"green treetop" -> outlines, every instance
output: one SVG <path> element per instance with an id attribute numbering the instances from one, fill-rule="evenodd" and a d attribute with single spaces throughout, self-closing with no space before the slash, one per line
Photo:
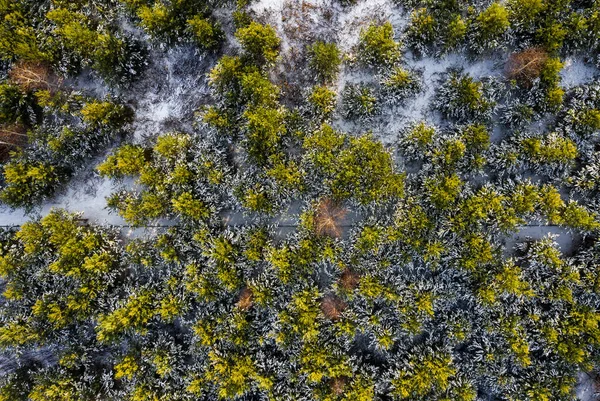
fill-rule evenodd
<path id="1" fill-rule="evenodd" d="M 333 82 L 337 76 L 342 60 L 340 51 L 335 43 L 328 43 L 317 41 L 309 47 L 310 65 L 320 79 L 325 82 Z"/>
<path id="2" fill-rule="evenodd" d="M 279 54 L 280 41 L 274 29 L 269 25 L 262 25 L 253 21 L 248 26 L 237 30 L 235 36 L 239 41 L 247 55 L 254 61 L 260 63 L 264 62 L 271 64 L 275 62 Z"/>
<path id="3" fill-rule="evenodd" d="M 370 65 L 379 66 L 389 65 L 397 61 L 400 55 L 400 44 L 394 40 L 394 31 L 390 22 L 387 22 L 382 25 L 378 25 L 373 22 L 368 28 L 361 30 L 360 39 L 358 47 L 360 60 Z"/>

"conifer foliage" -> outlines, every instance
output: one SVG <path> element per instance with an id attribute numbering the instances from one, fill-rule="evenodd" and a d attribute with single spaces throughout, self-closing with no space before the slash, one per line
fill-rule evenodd
<path id="1" fill-rule="evenodd" d="M 334 1 L 320 21 L 317 4 L 283 2 L 280 21 L 256 12 L 256 1 L 128 0 L 0 0 L 0 203 L 30 213 L 30 222 L 0 230 L 0 401 L 146 400 L 484 401 L 573 401 L 578 374 L 600 370 L 600 150 L 600 85 L 595 78 L 569 86 L 563 68 L 586 53 L 586 69 L 598 68 L 600 21 L 598 2 L 518 0 L 477 2 L 403 0 L 383 2 L 393 10 L 406 13 L 407 26 L 382 17 L 360 20 L 368 0 Z M 156 69 L 147 69 L 147 54 L 175 54 L 183 48 L 207 66 L 182 85 L 203 99 L 198 108 L 155 124 L 161 132 L 145 132 L 151 124 L 138 91 L 155 89 L 170 102 L 182 93 L 151 82 Z M 128 227 L 112 227 L 59 208 L 34 217 L 68 185 L 79 185 L 80 172 L 113 186 L 105 207 Z M 329 31 L 339 13 L 361 14 L 350 25 L 354 40 L 346 44 Z M 466 68 L 417 67 L 423 57 L 464 59 Z M 499 73 L 489 78 L 477 70 L 489 57 Z M 425 102 L 429 104 L 408 121 L 403 113 Z M 550 232 L 532 239 L 523 232 L 531 228 Z M 397 130 L 383 142 L 381 131 Z M 168 103 L 168 111 L 190 110 Z M 77 90 L 88 81 L 95 90 Z"/>

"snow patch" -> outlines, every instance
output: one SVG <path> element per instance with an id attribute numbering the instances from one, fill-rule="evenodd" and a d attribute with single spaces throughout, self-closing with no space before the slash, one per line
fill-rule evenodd
<path id="1" fill-rule="evenodd" d="M 414 96 L 407 99 L 401 104 L 393 106 L 384 106 L 380 115 L 368 124 L 369 128 L 377 138 L 388 144 L 395 142 L 400 131 L 405 127 L 414 122 L 423 121 L 435 125 L 439 125 L 443 123 L 437 112 L 433 111 L 431 105 L 443 74 L 452 69 L 461 69 L 475 79 L 479 80 L 485 78 L 501 75 L 502 66 L 492 60 L 471 60 L 465 54 L 453 53 L 440 58 L 430 57 L 416 58 L 410 53 L 404 57 L 404 67 L 413 70 L 420 70 L 422 74 L 422 90 Z M 373 82 L 377 77 L 371 72 L 345 70 L 341 72 L 337 85 L 337 91 L 341 94 L 346 84 L 361 82 L 366 83 Z M 357 124 L 350 123 L 338 118 L 335 122 L 336 128 L 346 131 L 358 133 L 367 129 Z"/>
<path id="2" fill-rule="evenodd" d="M 18 226 L 25 222 L 29 220 L 25 213 L 23 209 L 19 209 L 11 210 L 8 206 L 0 204 L 0 226 Z"/>
<path id="3" fill-rule="evenodd" d="M 259 0 L 251 5 L 249 8 L 253 11 L 258 14 L 264 13 L 265 11 L 280 12 L 283 10 L 284 4 L 289 0 Z"/>
<path id="4" fill-rule="evenodd" d="M 90 95 L 100 99 L 104 98 L 111 93 L 109 86 L 102 80 L 98 78 L 89 70 L 85 70 L 84 72 L 75 78 L 69 78 L 64 81 L 63 88 L 70 88 L 75 91 L 80 91 L 87 95 Z"/>
<path id="5" fill-rule="evenodd" d="M 583 401 L 588 401 L 599 400 L 596 392 L 596 386 L 594 382 L 595 381 L 593 376 L 584 372 L 580 372 L 578 376 L 578 384 L 576 388 L 576 395 L 578 400 Z"/>
<path id="6" fill-rule="evenodd" d="M 598 69 L 579 58 L 567 58 L 564 62 L 564 66 L 560 73 L 561 77 L 561 86 L 567 89 L 573 87 L 589 83 L 598 77 Z"/>
<path id="7" fill-rule="evenodd" d="M 126 91 L 123 95 L 129 95 L 129 102 L 133 104 L 136 113 L 133 125 L 134 142 L 142 142 L 163 133 L 178 130 L 188 131 L 192 129 L 191 124 L 194 112 L 205 102 L 209 95 L 207 75 L 213 63 L 204 56 L 200 54 L 192 47 L 183 46 L 163 52 L 157 50 L 152 58 L 153 62 L 142 81 L 132 91 Z"/>
<path id="8" fill-rule="evenodd" d="M 382 23 L 390 20 L 395 30 L 396 36 L 400 35 L 408 23 L 409 19 L 408 13 L 404 11 L 391 0 L 362 0 L 351 6 L 343 7 L 335 0 L 304 0 L 300 1 L 286 0 L 260 0 L 250 6 L 250 10 L 256 14 L 262 22 L 270 24 L 276 29 L 281 41 L 281 53 L 298 52 L 298 44 L 307 45 L 303 40 L 309 37 L 330 41 L 336 41 L 341 50 L 349 53 L 358 42 L 361 29 L 367 26 L 374 21 Z"/>
<path id="9" fill-rule="evenodd" d="M 517 244 L 532 240 L 540 240 L 550 235 L 555 235 L 554 239 L 556 242 L 560 251 L 566 255 L 572 254 L 576 248 L 576 244 L 581 240 L 581 236 L 571 233 L 568 229 L 564 227 L 544 225 L 530 225 L 526 226 L 520 226 L 519 231 L 505 238 L 505 247 L 504 251 L 506 255 L 511 254 Z"/>
<path id="10" fill-rule="evenodd" d="M 442 58 L 426 57 L 419 59 L 407 59 L 407 64 L 409 68 L 423 71 L 423 83 L 424 89 L 412 99 L 408 99 L 406 106 L 400 109 L 399 117 L 409 121 L 430 120 L 430 122 L 438 122 L 432 120 L 433 116 L 430 109 L 432 100 L 439 85 L 439 81 L 443 74 L 450 69 L 454 68 L 458 69 L 462 68 L 464 72 L 478 80 L 484 78 L 494 76 L 498 74 L 498 66 L 491 60 L 475 61 L 469 60 L 464 54 L 450 54 Z"/>
<path id="11" fill-rule="evenodd" d="M 112 181 L 106 178 L 98 178 L 92 181 L 93 185 L 88 185 L 94 190 L 82 190 L 82 186 L 71 186 L 66 193 L 51 203 L 45 204 L 40 214 L 45 215 L 51 210 L 59 208 L 67 210 L 71 212 L 83 212 L 82 218 L 101 224 L 112 224 L 119 225 L 126 224 L 124 220 L 114 212 L 110 213 L 106 206 L 106 198 L 111 195 L 113 188 Z"/>
<path id="12" fill-rule="evenodd" d="M 106 197 L 110 196 L 113 189 L 111 181 L 104 178 L 96 177 L 84 183 L 73 181 L 65 193 L 48 202 L 44 203 L 40 209 L 28 215 L 23 209 L 11 209 L 4 205 L 0 206 L 0 225 L 5 226 L 19 226 L 30 220 L 47 215 L 53 209 L 64 209 L 70 212 L 83 212 L 82 218 L 88 219 L 90 223 L 122 225 L 127 223 L 122 218 L 115 213 L 110 213 L 106 206 Z"/>

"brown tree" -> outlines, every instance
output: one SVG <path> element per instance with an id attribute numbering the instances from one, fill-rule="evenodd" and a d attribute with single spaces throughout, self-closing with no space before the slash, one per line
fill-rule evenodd
<path id="1" fill-rule="evenodd" d="M 9 156 L 11 151 L 17 150 L 21 148 L 27 144 L 28 137 L 25 128 L 22 126 L 9 126 L 5 127 L 0 127 L 0 161 L 6 160 Z"/>
<path id="2" fill-rule="evenodd" d="M 360 279 L 360 275 L 350 269 L 346 268 L 342 273 L 338 282 L 341 287 L 347 291 L 351 291 L 355 289 L 359 285 Z"/>
<path id="3" fill-rule="evenodd" d="M 531 48 L 518 52 L 512 54 L 509 58 L 506 65 L 506 74 L 509 79 L 515 79 L 520 84 L 527 87 L 530 87 L 535 79 L 539 77 L 544 66 L 548 58 L 548 54 L 544 49 L 535 47 L 537 48 Z"/>
<path id="4" fill-rule="evenodd" d="M 339 320 L 343 312 L 347 307 L 347 305 L 342 299 L 335 295 L 330 294 L 324 297 L 321 301 L 321 309 L 324 315 L 329 319 L 334 321 Z"/>
<path id="5" fill-rule="evenodd" d="M 11 81 L 26 91 L 33 90 L 48 90 L 53 91 L 60 87 L 62 83 L 62 79 L 54 74 L 49 66 L 45 63 L 40 62 L 24 61 L 22 60 L 13 65 L 9 73 L 9 77 Z"/>
<path id="6" fill-rule="evenodd" d="M 318 235 L 327 235 L 338 238 L 341 236 L 342 232 L 341 224 L 348 211 L 334 202 L 331 198 L 326 198 L 320 201 L 316 209 L 314 223 L 315 221 L 315 230 Z"/>
<path id="7" fill-rule="evenodd" d="M 253 293 L 251 289 L 247 287 L 244 287 L 240 292 L 239 297 L 238 295 L 237 307 L 243 311 L 247 311 L 248 310 L 252 307 L 253 303 Z"/>
<path id="8" fill-rule="evenodd" d="M 344 376 L 340 376 L 342 377 L 338 377 L 331 379 L 329 384 L 331 389 L 332 393 L 337 396 L 341 396 L 344 392 L 346 385 L 348 381 L 348 378 Z"/>

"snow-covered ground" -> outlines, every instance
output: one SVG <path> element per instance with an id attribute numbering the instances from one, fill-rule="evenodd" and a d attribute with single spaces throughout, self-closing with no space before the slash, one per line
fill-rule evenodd
<path id="1" fill-rule="evenodd" d="M 32 216 L 26 215 L 23 209 L 12 210 L 4 206 L 0 206 L 0 217 L 1 225 L 20 225 L 27 221 L 30 217 L 46 215 L 52 208 L 60 208 L 75 212 L 83 212 L 83 217 L 92 221 L 104 224 L 112 224 L 119 225 L 126 224 L 124 220 L 116 214 L 111 214 L 106 207 L 105 197 L 109 196 L 112 190 L 112 184 L 109 180 L 98 177 L 96 177 L 83 182 L 75 182 L 67 188 L 66 193 L 59 195 L 54 199 L 45 203 L 40 209 L 33 211 Z"/>
<path id="2" fill-rule="evenodd" d="M 193 46 L 180 46 L 168 50 L 154 49 L 150 51 L 148 72 L 132 87 L 113 94 L 119 95 L 137 111 L 130 141 L 145 142 L 166 131 L 191 130 L 195 111 L 208 101 L 209 92 L 206 75 L 216 60 L 198 53 Z M 316 39 L 335 41 L 345 53 L 351 54 L 358 40 L 361 30 L 373 21 L 390 21 L 400 42 L 411 15 L 393 0 L 362 0 L 353 5 L 344 7 L 334 0 L 258 0 L 250 6 L 258 18 L 273 25 L 282 39 L 283 57 Z M 386 107 L 370 127 L 375 135 L 388 145 L 395 142 L 400 129 L 414 121 L 425 120 L 431 123 L 438 123 L 437 116 L 431 109 L 431 102 L 442 74 L 452 68 L 461 68 L 476 79 L 502 75 L 503 60 L 472 60 L 461 54 L 450 54 L 441 58 L 413 56 L 409 51 L 403 55 L 403 63 L 408 68 L 422 71 L 424 89 L 417 95 L 396 107 Z M 123 219 L 105 209 L 105 198 L 113 189 L 112 183 L 91 173 L 97 162 L 82 174 L 78 174 L 62 193 L 34 212 L 32 216 L 42 215 L 55 206 L 82 212 L 85 219 L 111 224 L 124 224 Z M 578 59 L 567 59 L 562 74 L 562 83 L 566 88 L 588 82 L 596 77 L 598 70 Z M 97 79 L 84 76 L 71 82 L 76 88 L 98 97 L 106 96 L 111 91 Z M 341 92 L 346 83 L 373 80 L 373 75 L 350 69 L 343 69 L 336 85 Z M 20 225 L 29 218 L 21 209 L 12 211 L 0 205 L 0 225 Z M 338 120 L 339 127 L 350 131 L 362 129 Z M 569 233 L 563 233 L 560 238 L 569 238 Z"/>
<path id="3" fill-rule="evenodd" d="M 600 397 L 597 395 L 599 390 L 597 382 L 598 378 L 592 375 L 585 373 L 580 373 L 578 376 L 579 384 L 576 390 L 576 395 L 578 400 L 585 401 L 592 401 L 600 399 Z"/>
<path id="4" fill-rule="evenodd" d="M 580 85 L 589 83 L 596 79 L 600 79 L 600 71 L 592 65 L 585 63 L 582 59 L 568 58 L 563 61 L 564 65 L 561 71 L 561 86 L 567 89 Z"/>
<path id="5" fill-rule="evenodd" d="M 525 241 L 535 240 L 539 240 L 549 235 L 554 235 L 559 248 L 563 254 L 568 255 L 574 251 L 574 245 L 581 239 L 577 236 L 574 236 L 568 229 L 557 226 L 537 225 L 533 224 L 531 225 L 521 226 L 516 233 L 507 237 L 505 241 L 505 251 L 507 255 L 512 253 L 516 245 Z"/>
<path id="6" fill-rule="evenodd" d="M 149 68 L 141 79 L 133 87 L 111 94 L 120 96 L 135 108 L 136 116 L 130 140 L 136 142 L 146 142 L 165 132 L 191 129 L 195 111 L 208 101 L 209 92 L 206 75 L 216 60 L 198 53 L 193 46 L 180 46 L 168 50 L 152 49 L 149 56 Z M 308 44 L 307 40 L 321 39 L 335 41 L 345 53 L 351 53 L 358 40 L 361 30 L 372 21 L 391 21 L 399 41 L 410 17 L 407 12 L 391 0 L 362 0 L 353 5 L 344 7 L 334 0 L 260 0 L 252 4 L 251 8 L 258 18 L 270 23 L 276 27 L 283 43 L 283 55 Z M 430 106 L 441 75 L 451 68 L 462 68 L 476 79 L 502 74 L 503 62 L 490 60 L 471 60 L 461 54 L 449 54 L 442 58 L 427 57 L 419 58 L 407 52 L 402 59 L 406 67 L 423 71 L 423 91 L 399 106 L 383 108 L 381 115 L 369 127 L 377 137 L 387 144 L 394 143 L 401 128 L 414 121 L 425 120 L 431 123 L 438 123 L 437 117 Z M 75 178 L 60 195 L 44 204 L 39 213 L 44 213 L 54 207 L 64 207 L 70 210 L 82 210 L 86 218 L 116 224 L 123 221 L 118 217 L 110 214 L 104 208 L 104 198 L 111 193 L 111 183 L 89 174 L 96 165 L 90 165 L 83 180 Z M 563 81 L 567 87 L 587 82 L 593 78 L 597 70 L 577 59 L 567 59 L 562 75 Z M 71 82 L 75 87 L 97 97 L 104 97 L 111 92 L 101 81 L 85 75 Z M 341 73 L 336 86 L 341 91 L 347 82 L 361 82 L 375 79 L 374 75 L 346 68 Z M 0 225 L 19 224 L 28 219 L 23 210 L 12 211 L 0 206 Z M 361 129 L 338 119 L 338 128 L 360 133 Z"/>
<path id="7" fill-rule="evenodd" d="M 143 77 L 130 88 L 112 92 L 102 81 L 87 74 L 66 82 L 76 89 L 87 95 L 101 98 L 110 94 L 118 96 L 126 103 L 130 104 L 135 110 L 135 119 L 131 127 L 131 135 L 127 140 L 140 143 L 151 140 L 160 134 L 173 131 L 191 131 L 195 110 L 208 101 L 207 73 L 217 60 L 200 55 L 193 46 L 182 46 L 167 50 L 153 50 L 149 57 L 149 66 Z M 22 209 L 13 210 L 0 203 L 0 226 L 20 225 L 29 220 L 47 214 L 52 208 L 61 208 L 73 212 L 82 212 L 84 219 L 102 224 L 125 225 L 125 221 L 115 213 L 110 213 L 106 206 L 106 198 L 115 188 L 110 180 L 99 177 L 94 171 L 96 167 L 112 149 L 107 149 L 104 154 L 91 161 L 85 169 L 78 172 L 61 192 L 28 214 Z"/>
<path id="8" fill-rule="evenodd" d="M 149 56 L 149 67 L 145 74 L 133 87 L 114 93 L 135 108 L 136 116 L 132 125 L 130 141 L 141 143 L 152 140 L 159 134 L 172 131 L 191 131 L 195 111 L 209 100 L 209 91 L 206 75 L 217 60 L 201 54 L 192 46 L 179 46 L 169 49 L 152 49 Z M 346 54 L 351 54 L 358 41 L 361 30 L 373 21 L 391 21 L 399 41 L 410 17 L 408 13 L 391 0 L 362 0 L 351 6 L 343 7 L 331 0 L 259 0 L 250 7 L 258 18 L 273 25 L 282 39 L 282 58 L 317 39 L 335 41 Z M 431 103 L 442 74 L 452 68 L 461 68 L 476 79 L 502 75 L 503 60 L 472 60 L 461 54 L 450 54 L 441 58 L 429 57 L 417 57 L 406 51 L 402 62 L 407 68 L 422 71 L 423 88 L 420 93 L 398 106 L 383 108 L 382 112 L 368 128 L 386 144 L 394 143 L 400 130 L 411 122 L 423 120 L 436 125 L 439 121 L 438 116 L 431 109 Z M 44 215 L 53 208 L 61 208 L 80 213 L 91 222 L 116 225 L 127 225 L 122 218 L 106 209 L 106 198 L 115 189 L 112 182 L 92 173 L 99 160 L 77 175 L 61 193 L 28 215 L 22 209 L 12 210 L 0 204 L 0 225 L 19 225 L 33 217 Z M 515 235 L 507 239 L 507 248 L 511 249 L 514 244 L 527 238 L 539 238 L 549 233 L 556 233 L 561 249 L 568 254 L 574 241 L 570 233 L 560 228 L 541 226 L 525 226 Z M 567 59 L 561 75 L 565 88 L 592 81 L 598 70 L 578 59 Z M 97 97 L 103 97 L 111 92 L 101 81 L 86 75 L 70 82 L 75 88 Z M 369 82 L 378 79 L 370 72 L 346 68 L 341 71 L 336 87 L 340 93 L 348 82 Z M 335 122 L 338 128 L 360 134 L 362 128 L 339 119 Z M 284 218 L 278 223 L 285 225 L 293 224 Z"/>
<path id="9" fill-rule="evenodd" d="M 203 104 L 207 104 L 209 93 L 207 75 L 216 60 L 200 53 L 193 45 L 172 48 L 166 51 L 158 50 L 151 52 L 151 70 L 133 89 L 123 91 L 123 97 L 135 108 L 136 114 L 133 130 L 134 141 L 139 142 L 153 138 L 162 133 L 179 130 L 188 131 L 192 129 L 191 125 L 194 118 L 195 111 Z"/>
<path id="10" fill-rule="evenodd" d="M 484 60 L 470 60 L 463 54 L 452 53 L 442 58 L 429 57 L 417 58 L 408 53 L 403 60 L 409 69 L 422 71 L 423 88 L 420 93 L 408 99 L 399 105 L 392 107 L 384 107 L 381 114 L 369 128 L 383 142 L 389 144 L 396 142 L 398 134 L 403 128 L 413 122 L 423 121 L 439 125 L 440 121 L 438 114 L 432 110 L 431 103 L 444 73 L 452 69 L 461 69 L 477 80 L 502 74 L 503 64 L 488 59 Z M 347 78 L 342 76 L 342 80 Z"/>
<path id="11" fill-rule="evenodd" d="M 345 7 L 333 0 L 305 0 L 301 1 L 281 0 L 261 0 L 252 4 L 251 8 L 258 18 L 274 26 L 282 40 L 283 58 L 290 57 L 290 53 L 301 53 L 312 40 L 334 41 L 348 58 L 352 59 L 361 31 L 371 23 L 390 21 L 394 29 L 396 39 L 401 42 L 403 32 L 411 19 L 409 13 L 392 0 L 364 0 Z M 431 110 L 430 104 L 438 84 L 439 77 L 450 68 L 462 68 L 476 79 L 502 74 L 503 64 L 489 60 L 469 60 L 464 54 L 449 54 L 442 58 L 426 57 L 420 59 L 408 53 L 403 56 L 403 64 L 410 70 L 420 69 L 423 74 L 423 91 L 397 107 L 385 107 L 380 115 L 365 128 L 339 118 L 335 122 L 336 128 L 355 133 L 361 133 L 368 128 L 377 137 L 387 144 L 394 143 L 401 128 L 414 121 L 425 120 L 435 124 L 438 120 Z M 347 66 L 342 68 L 335 86 L 340 94 L 347 83 L 368 83 L 378 79 L 372 72 L 353 69 Z"/>
<path id="12" fill-rule="evenodd" d="M 347 52 L 351 52 L 353 48 L 358 42 L 360 31 L 373 22 L 382 23 L 388 21 L 392 23 L 396 36 L 400 34 L 408 24 L 410 15 L 395 3 L 389 0 L 373 0 L 371 1 L 360 1 L 343 12 L 338 18 L 340 30 L 338 41 L 341 49 Z"/>

